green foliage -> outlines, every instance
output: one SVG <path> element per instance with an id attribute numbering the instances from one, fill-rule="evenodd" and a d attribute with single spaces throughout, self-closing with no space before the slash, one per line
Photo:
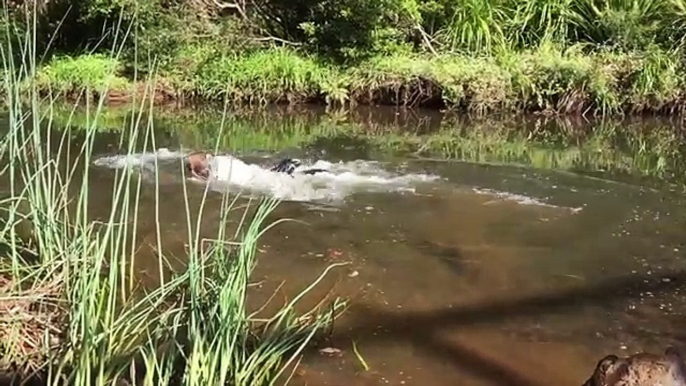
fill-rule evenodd
<path id="1" fill-rule="evenodd" d="M 646 53 L 643 59 L 640 63 L 640 67 L 632 72 L 629 76 L 631 85 L 629 97 L 633 109 L 639 111 L 648 110 L 655 107 L 672 109 L 683 99 L 684 76 L 682 64 L 676 55 L 666 53 L 658 50 L 654 50 Z"/>
<path id="2" fill-rule="evenodd" d="M 164 4 L 159 0 L 91 0 L 83 3 L 84 10 L 83 15 L 86 19 L 92 19 L 105 17 L 111 19 L 117 18 L 121 15 L 124 20 L 133 21 L 136 17 L 140 17 L 143 21 L 153 18 L 155 12 Z"/>
<path id="3" fill-rule="evenodd" d="M 243 12 L 220 12 L 214 2 L 199 0 L 160 1 L 88 0 L 75 6 L 75 14 L 57 40 L 68 51 L 89 44 L 97 22 L 111 27 L 119 21 L 134 23 L 135 38 L 127 42 L 117 75 L 148 72 L 157 67 L 166 81 L 180 95 L 251 103 L 321 101 L 331 104 L 366 102 L 397 103 L 407 105 L 442 105 L 477 112 L 516 108 L 573 112 L 673 111 L 680 108 L 684 86 L 682 56 L 686 33 L 686 4 L 681 0 L 384 0 L 380 1 L 362 0 L 264 0 L 245 2 Z M 50 63 L 39 78 L 39 86 L 65 90 L 83 85 L 94 89 L 108 77 L 94 63 L 78 62 L 59 70 L 60 58 Z M 77 37 L 76 28 L 86 26 L 84 36 Z M 44 14 L 54 22 L 56 13 L 46 10 Z M 124 84 L 117 76 L 114 88 Z"/>
<path id="4" fill-rule="evenodd" d="M 200 63 L 195 72 L 193 84 L 196 92 L 212 97 L 222 96 L 234 100 L 260 103 L 275 102 L 282 100 L 299 101 L 310 99 L 317 97 L 323 85 L 334 75 L 334 71 L 328 67 L 310 58 L 301 56 L 289 50 L 281 49 L 274 49 L 241 56 L 217 56 Z"/>
<path id="5" fill-rule="evenodd" d="M 666 27 L 664 22 L 671 9 L 668 1 L 660 0 L 615 0 L 593 1 L 588 0 L 578 3 L 576 19 L 578 20 L 577 29 L 579 36 L 595 44 L 617 47 L 625 51 L 640 49 L 659 42 L 662 28 Z"/>
<path id="6" fill-rule="evenodd" d="M 530 47 L 547 40 L 560 41 L 566 40 L 574 26 L 577 14 L 574 7 L 579 2 L 572 0 L 526 0 L 513 2 L 509 9 L 510 18 L 505 23 L 507 30 L 507 37 L 520 47 Z"/>
<path id="7" fill-rule="evenodd" d="M 640 49 L 653 44 L 668 50 L 683 44 L 686 30 L 686 6 L 683 0 L 375 0 L 260 0 L 253 2 L 237 2 L 245 7 L 240 13 L 222 13 L 214 1 L 192 0 L 89 0 L 78 2 L 55 0 L 48 3 L 40 12 L 42 31 L 38 40 L 52 40 L 57 50 L 73 50 L 95 45 L 105 32 L 104 46 L 109 47 L 116 32 L 122 35 L 131 23 L 137 36 L 139 60 L 149 54 L 161 58 L 165 65 L 185 46 L 202 44 L 214 47 L 221 52 L 245 49 L 244 45 L 249 42 L 274 43 L 287 42 L 337 61 L 354 62 L 376 55 L 397 53 L 420 47 L 425 50 L 429 44 L 445 52 L 482 53 L 505 48 L 533 48 L 548 40 L 569 44 L 590 43 L 597 47 L 606 46 L 628 52 Z M 68 15 L 57 34 L 52 34 L 67 10 Z M 134 42 L 132 38 L 127 47 L 128 55 L 133 59 Z"/>
<path id="8" fill-rule="evenodd" d="M 180 75 L 189 64 L 193 66 L 206 59 L 211 55 L 225 55 L 250 52 L 254 48 L 262 47 L 259 41 L 255 40 L 253 32 L 254 26 L 238 18 L 210 19 L 197 15 L 193 9 L 181 4 L 168 9 L 161 9 L 155 18 L 149 22 L 139 24 L 135 30 L 135 46 L 129 45 L 124 54 L 124 59 L 130 72 L 136 70 L 144 74 L 152 70 L 153 65 L 164 70 L 168 73 L 174 72 Z"/>
<path id="9" fill-rule="evenodd" d="M 503 44 L 506 32 L 502 29 L 508 16 L 500 6 L 500 2 L 489 0 L 485 1 L 479 0 L 454 0 L 442 2 L 443 14 L 441 18 L 444 22 L 444 27 L 437 31 L 437 38 L 444 43 L 447 49 L 454 52 L 458 51 L 477 52 L 488 51 L 494 46 Z"/>
<path id="10" fill-rule="evenodd" d="M 115 59 L 99 54 L 77 56 L 76 58 L 65 56 L 56 57 L 36 73 L 36 85 L 40 89 L 61 93 L 76 91 L 83 89 L 100 92 L 108 88 L 118 90 L 128 87 L 130 82 L 119 74 L 123 66 Z"/>
<path id="11" fill-rule="evenodd" d="M 315 52 L 322 53 L 338 60 L 356 60 L 375 53 L 382 52 L 387 47 L 394 46 L 396 41 L 404 41 L 408 30 L 413 27 L 412 18 L 417 16 L 413 1 L 405 0 L 261 0 L 256 3 L 259 19 L 271 35 L 294 42 L 302 42 Z"/>
<path id="12" fill-rule="evenodd" d="M 684 96 L 684 69 L 678 52 L 667 52 L 657 49 L 645 52 L 620 53 L 609 51 L 585 53 L 580 45 L 565 48 L 562 44 L 546 43 L 533 50 L 499 50 L 497 54 L 481 56 L 461 55 L 442 55 L 435 57 L 401 54 L 372 57 L 355 66 L 342 68 L 286 48 L 263 49 L 243 54 L 220 53 L 205 46 L 185 51 L 173 69 L 161 72 L 177 93 L 213 100 L 227 99 L 233 103 L 264 104 L 278 102 L 298 103 L 310 101 L 323 101 L 332 105 L 344 103 L 388 103 L 416 106 L 440 105 L 477 113 L 518 109 L 567 113 L 661 112 L 679 109 Z M 109 82 L 111 88 L 129 88 L 128 80 L 118 75 L 119 63 L 100 55 L 88 55 L 74 59 L 57 58 L 38 72 L 37 81 L 40 88 L 70 92 L 86 88 L 97 91 Z"/>

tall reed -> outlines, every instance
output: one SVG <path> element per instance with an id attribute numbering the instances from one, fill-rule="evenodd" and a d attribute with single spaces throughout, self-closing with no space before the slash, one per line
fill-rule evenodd
<path id="1" fill-rule="evenodd" d="M 130 167 L 117 171 L 113 182 L 110 213 L 102 220 L 96 220 L 89 210 L 93 146 L 108 84 L 103 85 L 82 145 L 73 146 L 69 128 L 61 131 L 53 127 L 53 98 L 41 99 L 36 83 L 35 16 L 32 29 L 19 39 L 20 45 L 2 47 L 4 91 L 7 96 L 9 129 L 0 146 L 1 156 L 8 161 L 0 176 L 8 181 L 9 190 L 0 204 L 3 211 L 0 244 L 4 245 L 0 278 L 0 309 L 18 309 L 24 318 L 0 317 L 3 351 L 14 355 L 6 363 L 29 364 L 25 372 L 40 376 L 44 384 L 105 385 L 127 383 L 151 385 L 272 384 L 300 353 L 314 335 L 338 313 L 342 303 L 335 300 L 330 312 L 319 315 L 316 310 L 298 317 L 292 307 L 310 287 L 265 322 L 247 313 L 247 285 L 254 266 L 257 239 L 270 228 L 263 223 L 278 202 L 264 199 L 256 208 L 245 208 L 238 231 L 231 236 L 225 226 L 238 198 L 223 196 L 221 225 L 214 240 L 201 239 L 200 225 L 207 189 L 199 213 L 192 213 L 186 196 L 186 218 L 190 244 L 187 268 L 163 279 L 157 288 L 138 290 L 133 280 L 137 243 L 136 232 L 144 180 Z M 129 157 L 141 148 L 155 150 L 153 120 L 143 121 L 145 108 L 153 105 L 144 97 L 120 143 Z M 160 275 L 167 266 L 159 235 L 162 225 L 157 214 L 156 221 Z M 144 83 L 153 90 L 154 73 Z M 156 183 L 156 208 L 161 201 Z M 8 28 L 4 32 L 9 38 L 15 32 Z M 115 58 L 121 51 L 121 46 L 113 50 Z M 20 234 L 22 223 L 28 231 Z M 29 322 L 40 317 L 43 323 Z"/>

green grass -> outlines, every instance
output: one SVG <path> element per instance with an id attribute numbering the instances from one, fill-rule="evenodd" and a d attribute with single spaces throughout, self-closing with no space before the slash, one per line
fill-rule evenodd
<path id="1" fill-rule="evenodd" d="M 375 57 L 349 68 L 336 67 L 286 49 L 259 51 L 243 55 L 209 55 L 206 59 L 188 62 L 179 59 L 180 70 L 160 75 L 181 99 L 227 100 L 236 105 L 249 104 L 323 102 L 332 105 L 344 103 L 376 103 L 409 106 L 444 106 L 450 109 L 482 114 L 497 111 L 537 111 L 573 114 L 669 113 L 682 112 L 685 72 L 678 53 L 657 50 L 623 53 L 607 51 L 587 53 L 579 47 L 566 47 L 546 42 L 538 48 L 519 51 L 501 50 L 493 54 L 477 56 L 446 53 L 437 57 L 402 55 Z M 110 60 L 93 55 L 74 59 L 59 58 L 40 69 L 37 76 L 40 89 L 75 93 L 81 89 L 98 90 L 109 82 L 117 87 L 125 87 L 127 80 L 120 75 L 103 75 L 122 66 Z"/>
<path id="2" fill-rule="evenodd" d="M 307 101 L 316 97 L 323 91 L 324 85 L 332 79 L 335 74 L 333 70 L 307 57 L 303 57 L 287 50 L 276 49 L 271 51 L 257 52 L 240 56 L 222 56 L 210 59 L 200 64 L 192 75 L 193 92 L 210 98 L 225 97 L 230 100 L 243 101 L 258 103 L 286 101 L 291 102 Z"/>
<path id="3" fill-rule="evenodd" d="M 265 224 L 266 217 L 279 202 L 268 199 L 239 211 L 237 196 L 223 195 L 218 233 L 210 237 L 199 230 L 207 191 L 199 209 L 186 202 L 185 210 L 189 247 L 186 268 L 162 278 L 159 286 L 141 289 L 134 273 L 137 244 L 136 232 L 142 185 L 141 176 L 129 168 L 117 172 L 112 190 L 112 207 L 107 217 L 96 219 L 89 211 L 91 157 L 104 99 L 99 99 L 90 113 L 78 145 L 71 142 L 72 130 L 54 130 L 54 97 L 40 98 L 41 83 L 28 81 L 19 75 L 33 72 L 36 54 L 27 43 L 18 69 L 9 61 L 4 62 L 8 74 L 3 87 L 8 99 L 9 128 L 0 145 L 0 154 L 6 167 L 0 168 L 0 178 L 9 182 L 1 202 L 0 243 L 0 308 L 5 311 L 0 319 L 4 370 L 8 372 L 11 363 L 41 376 L 44 384 L 113 385 L 124 379 L 131 385 L 200 385 L 215 384 L 256 385 L 273 383 L 296 360 L 306 345 L 340 310 L 342 303 L 335 299 L 327 312 L 295 313 L 294 306 L 317 282 L 310 286 L 270 317 L 252 315 L 247 312 L 248 281 L 256 262 L 256 242 L 273 224 Z M 132 113 L 121 150 L 126 154 L 148 146 L 155 130 L 152 121 L 144 119 L 149 101 L 143 101 Z M 156 217 L 158 261 L 160 276 L 167 266 L 165 246 L 159 241 L 163 226 Z M 158 185 L 155 192 L 156 206 L 160 199 Z"/>
<path id="4" fill-rule="evenodd" d="M 84 89 L 99 93 L 109 90 L 121 90 L 130 87 L 130 81 L 120 75 L 123 68 L 122 64 L 114 58 L 101 54 L 87 54 L 74 57 L 64 56 L 55 57 L 38 72 L 35 81 L 36 86 L 40 89 L 52 94 L 70 93 Z"/>

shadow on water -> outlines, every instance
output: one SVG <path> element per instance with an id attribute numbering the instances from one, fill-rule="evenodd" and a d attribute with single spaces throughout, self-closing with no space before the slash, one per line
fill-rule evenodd
<path id="1" fill-rule="evenodd" d="M 590 287 L 570 289 L 556 293 L 539 295 L 510 300 L 496 301 L 453 309 L 445 309 L 417 312 L 385 312 L 381 310 L 367 309 L 362 305 L 355 308 L 355 322 L 345 325 L 352 333 L 336 333 L 330 338 L 334 341 L 339 340 L 348 340 L 352 337 L 367 344 L 379 344 L 386 340 L 399 341 L 407 341 L 427 355 L 450 362 L 453 366 L 499 385 L 518 386 L 540 386 L 550 384 L 550 380 L 541 379 L 490 359 L 477 350 L 447 341 L 439 334 L 442 330 L 482 323 L 489 323 L 520 316 L 533 316 L 550 312 L 564 310 L 571 311 L 583 305 L 609 303 L 622 299 L 637 297 L 638 293 L 647 292 L 658 295 L 680 289 L 686 288 L 686 271 L 663 277 L 645 276 L 615 278 Z M 589 364 L 598 360 L 607 353 L 598 352 L 596 358 L 590 358 Z M 594 367 L 588 367 L 588 377 L 592 372 Z M 579 378 L 579 386 L 586 380 Z"/>

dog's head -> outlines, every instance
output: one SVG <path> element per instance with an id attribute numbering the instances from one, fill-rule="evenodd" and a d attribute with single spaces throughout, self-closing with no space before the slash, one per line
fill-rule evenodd
<path id="1" fill-rule="evenodd" d="M 209 154 L 202 152 L 195 152 L 185 157 L 185 164 L 187 171 L 193 175 L 203 178 L 208 178 L 210 170 L 209 169 L 209 160 L 213 157 Z"/>
<path id="2" fill-rule="evenodd" d="M 628 364 L 627 364 L 626 360 L 621 359 L 615 355 L 608 355 L 599 361 L 592 375 L 582 386 L 614 386 L 618 380 L 622 377 L 622 375 L 627 369 Z"/>

